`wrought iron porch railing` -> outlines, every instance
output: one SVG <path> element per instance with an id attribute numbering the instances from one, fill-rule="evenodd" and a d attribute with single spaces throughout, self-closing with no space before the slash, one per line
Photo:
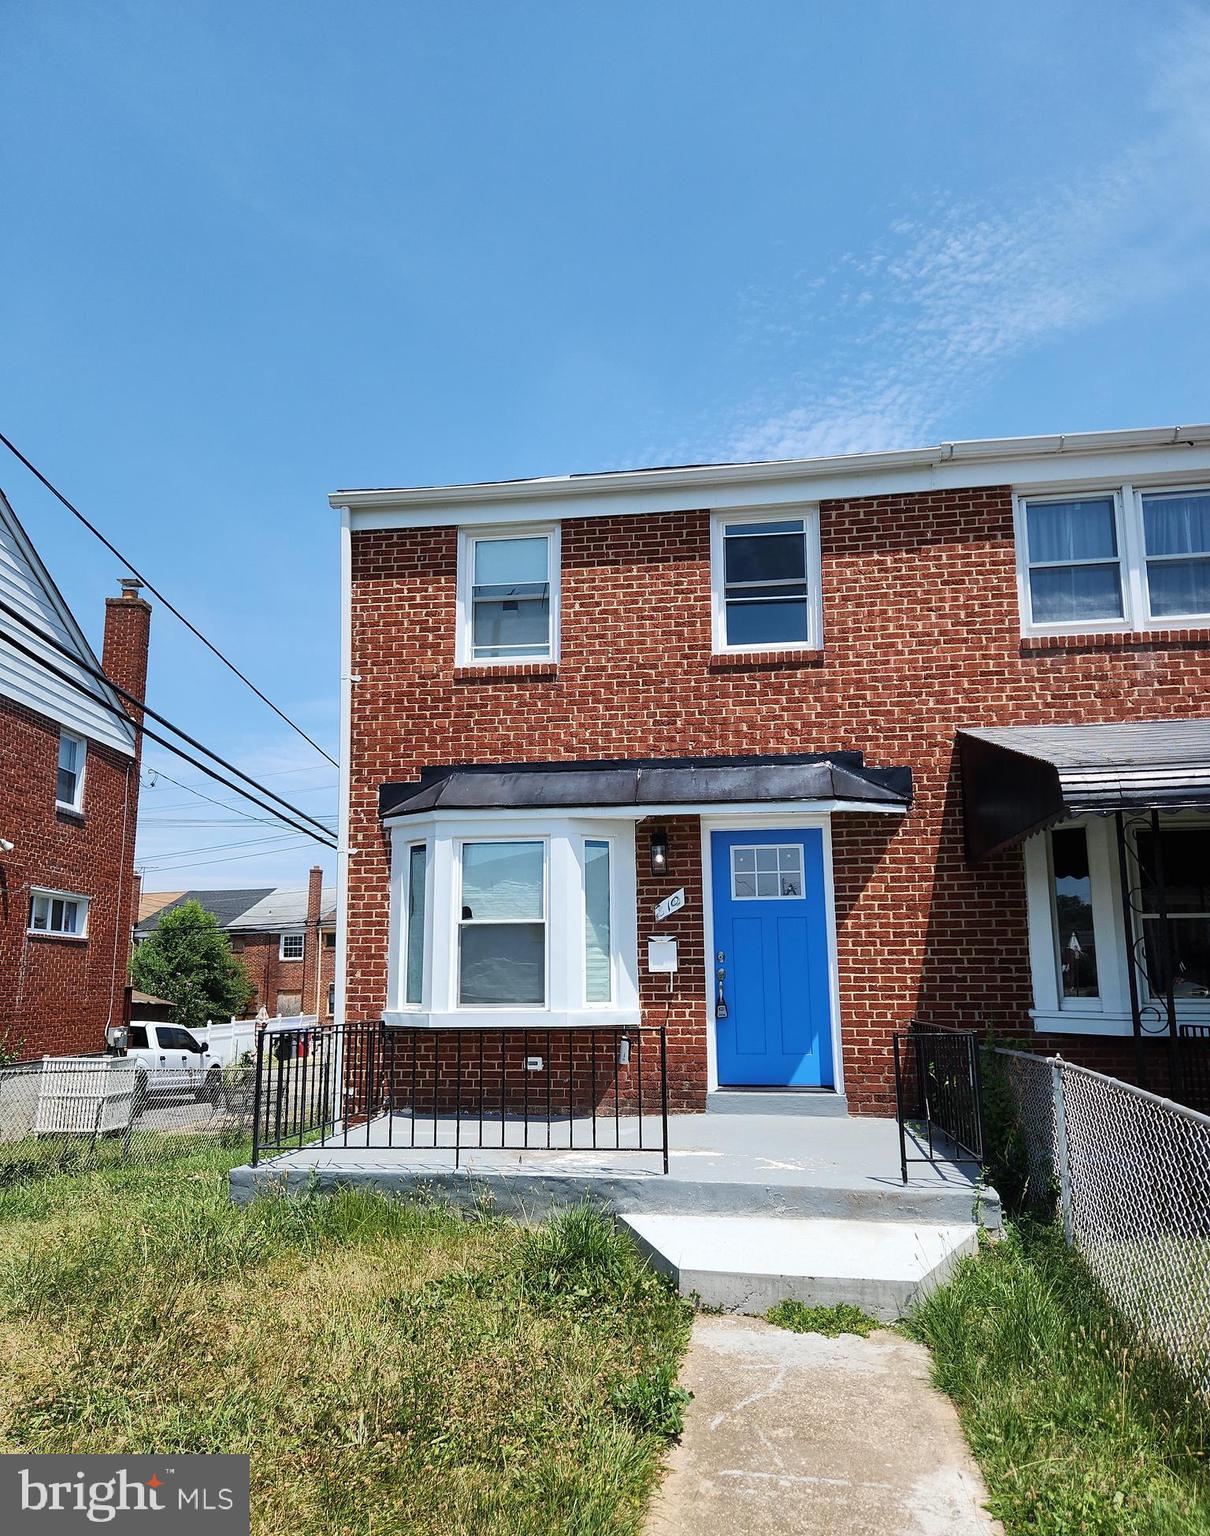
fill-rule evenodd
<path id="1" fill-rule="evenodd" d="M 253 1161 L 306 1147 L 363 1147 L 383 1151 L 448 1152 L 459 1167 L 463 1151 L 565 1150 L 656 1153 L 668 1173 L 667 1041 L 665 1027 L 481 1028 L 407 1028 L 372 1021 L 325 1027 L 312 1024 L 261 1031 L 256 1042 Z"/>
<path id="2" fill-rule="evenodd" d="M 908 1031 L 893 1033 L 893 1053 L 902 1181 L 908 1183 L 908 1163 L 983 1163 L 985 1146 L 978 1034 L 915 1024 Z M 909 1156 L 909 1122 L 923 1125 L 928 1153 Z"/>

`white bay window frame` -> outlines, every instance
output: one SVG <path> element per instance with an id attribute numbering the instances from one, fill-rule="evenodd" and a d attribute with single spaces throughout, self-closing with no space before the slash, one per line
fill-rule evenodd
<path id="1" fill-rule="evenodd" d="M 1210 625 L 1210 611 L 1153 616 L 1151 606 L 1143 506 L 1145 495 L 1210 493 L 1210 477 L 1190 482 L 1146 481 L 1058 486 L 1013 494 L 1013 505 L 1016 566 L 1021 633 L 1024 638 L 1072 634 L 1139 633 Z M 1030 576 L 1033 566 L 1028 543 L 1027 506 L 1094 499 L 1113 498 L 1117 544 L 1117 561 L 1122 599 L 1121 618 L 1081 618 L 1065 621 L 1034 621 Z M 1112 556 L 1052 564 L 1112 564 Z M 1198 557 L 1194 555 L 1151 555 L 1155 563 Z"/>
<path id="2" fill-rule="evenodd" d="M 436 813 L 427 817 L 408 817 L 391 827 L 392 860 L 386 1022 L 414 1027 L 550 1028 L 632 1026 L 639 1023 L 635 840 L 633 822 L 585 817 L 548 818 L 502 813 Z M 542 842 L 545 916 L 545 1003 L 462 1006 L 459 1001 L 459 937 L 461 925 L 461 852 L 468 843 Z M 610 1002 L 587 1003 L 585 911 L 585 843 L 604 841 L 609 845 Z M 407 883 L 411 848 L 423 843 L 427 850 L 423 978 L 419 1005 L 405 1002 Z"/>
<path id="3" fill-rule="evenodd" d="M 1133 1033 L 1128 955 L 1114 816 L 1090 815 L 1056 824 L 1055 830 L 1080 826 L 1086 831 L 1099 997 L 1063 997 L 1060 985 L 1058 931 L 1053 899 L 1053 874 L 1049 831 L 1038 832 L 1023 842 L 1033 1003 L 1031 1014 L 1037 1032 L 1127 1036 Z M 1177 998 L 1178 1019 L 1189 1022 L 1210 1022 L 1210 1000 Z M 1178 814 L 1182 824 L 1204 828 L 1210 825 L 1208 817 L 1194 813 L 1165 813 L 1161 827 L 1170 831 Z M 1142 970 L 1135 970 L 1140 1006 L 1165 1010 L 1164 998 L 1151 998 Z M 1136 950 L 1143 938 L 1142 919 L 1137 911 L 1131 913 L 1131 934 Z M 1140 825 L 1137 814 L 1127 814 L 1127 838 L 1133 838 Z M 1137 868 L 1133 848 L 1128 857 L 1128 872 Z"/>

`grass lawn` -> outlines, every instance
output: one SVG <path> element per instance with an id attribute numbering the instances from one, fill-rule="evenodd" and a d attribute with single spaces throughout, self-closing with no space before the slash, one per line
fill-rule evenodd
<path id="1" fill-rule="evenodd" d="M 238 1451 L 251 1453 L 254 1531 L 260 1536 L 424 1536 L 428 1533 L 626 1533 L 636 1531 L 668 1437 L 679 1425 L 680 1400 L 674 1377 L 689 1334 L 690 1310 L 641 1264 L 629 1242 L 584 1208 L 539 1229 L 361 1194 L 229 1205 L 221 1151 L 164 1175 L 113 1170 L 54 1176 L 0 1191 L 0 1340 L 6 1389 L 0 1394 L 0 1451 Z"/>
<path id="2" fill-rule="evenodd" d="M 991 1508 L 1010 1536 L 1194 1536 L 1210 1532 L 1210 1482 L 1205 1459 L 1210 1443 L 1210 1411 L 1176 1382 L 1163 1363 L 1141 1348 L 1131 1330 L 1101 1303 L 1090 1279 L 1055 1228 L 1028 1226 L 1010 1229 L 1007 1238 L 961 1265 L 952 1284 L 926 1300 L 909 1321 L 906 1329 L 933 1350 L 935 1381 L 956 1403 L 966 1433 L 992 1493 Z"/>

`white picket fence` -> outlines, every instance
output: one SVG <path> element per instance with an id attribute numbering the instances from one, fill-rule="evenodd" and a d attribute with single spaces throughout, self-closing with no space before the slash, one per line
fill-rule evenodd
<path id="1" fill-rule="evenodd" d="M 275 1016 L 270 1017 L 209 1022 L 201 1035 L 210 1048 L 210 1061 L 226 1067 L 238 1063 L 245 1053 L 255 1054 L 257 1033 L 262 1029 L 303 1028 L 317 1025 L 318 1019 L 314 1016 Z"/>

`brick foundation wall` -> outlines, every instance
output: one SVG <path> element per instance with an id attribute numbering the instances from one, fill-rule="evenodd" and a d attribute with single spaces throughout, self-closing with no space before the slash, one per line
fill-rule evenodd
<path id="1" fill-rule="evenodd" d="M 708 512 L 567 520 L 562 527 L 562 657 L 557 667 L 455 669 L 456 529 L 445 528 L 358 532 L 353 535 L 353 694 L 348 912 L 348 1018 L 374 1018 L 385 999 L 388 845 L 376 814 L 379 783 L 410 778 L 428 763 L 859 749 L 871 765 L 907 764 L 913 769 L 917 800 L 907 818 L 839 814 L 833 823 L 845 1085 L 854 1111 L 886 1113 L 892 1105 L 889 1033 L 915 1017 L 978 1026 L 1091 1064 L 1130 1065 L 1131 1043 L 1032 1033 L 1022 858 L 1012 850 L 971 871 L 964 862 L 955 733 L 962 726 L 1204 716 L 1210 676 L 1210 636 L 1205 632 L 1022 641 L 1018 614 L 1010 489 L 1006 486 L 825 502 L 821 509 L 823 647 L 811 655 L 712 657 Z M 705 963 L 695 819 L 677 819 L 667 889 L 651 890 L 640 844 L 640 946 L 648 935 L 650 905 L 684 883 L 688 904 L 676 921 L 682 964 L 669 1000 L 664 979 L 643 976 L 644 1019 L 657 1023 L 667 1008 L 680 1105 L 700 1108 L 706 1073 Z"/>

